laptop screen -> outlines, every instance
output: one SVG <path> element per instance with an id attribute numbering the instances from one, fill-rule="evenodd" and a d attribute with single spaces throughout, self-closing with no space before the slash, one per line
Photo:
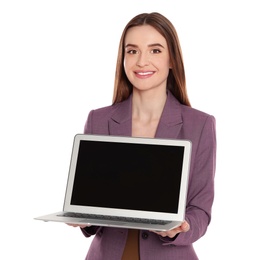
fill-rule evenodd
<path id="1" fill-rule="evenodd" d="M 183 164 L 184 152 L 184 147 L 175 145 L 165 145 L 133 143 L 112 142 L 85 140 L 80 140 L 71 200 L 71 205 L 77 205 L 110 208 L 158 212 L 177 213 L 180 191 L 181 176 Z"/>

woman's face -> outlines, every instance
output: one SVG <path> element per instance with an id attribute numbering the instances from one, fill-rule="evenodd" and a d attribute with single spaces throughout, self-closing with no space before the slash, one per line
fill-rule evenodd
<path id="1" fill-rule="evenodd" d="M 125 72 L 129 80 L 136 89 L 143 91 L 156 88 L 166 90 L 167 79 L 170 67 L 170 61 L 169 52 L 166 40 L 156 29 L 149 25 L 143 25 L 130 28 L 126 33 L 124 45 L 125 49 L 124 62 L 124 66 Z"/>

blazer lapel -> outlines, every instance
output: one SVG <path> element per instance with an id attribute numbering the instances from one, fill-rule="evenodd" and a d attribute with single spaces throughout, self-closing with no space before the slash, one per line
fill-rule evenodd
<path id="1" fill-rule="evenodd" d="M 167 98 L 162 114 L 156 133 L 155 137 L 158 138 L 171 138 L 176 139 L 178 136 L 181 130 L 183 123 L 181 113 L 181 104 L 175 98 L 169 90 Z"/>
<path id="2" fill-rule="evenodd" d="M 123 136 L 131 136 L 132 132 L 132 95 L 130 95 L 130 97 L 126 100 L 121 103 L 118 104 L 118 107 L 114 114 L 111 117 L 111 118 L 108 123 L 109 127 L 109 133 L 110 135 Z"/>

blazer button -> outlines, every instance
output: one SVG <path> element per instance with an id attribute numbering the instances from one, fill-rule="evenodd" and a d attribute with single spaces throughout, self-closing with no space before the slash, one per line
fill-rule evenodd
<path id="1" fill-rule="evenodd" d="M 142 238 L 145 240 L 148 238 L 149 234 L 147 232 L 143 232 L 142 234 Z"/>

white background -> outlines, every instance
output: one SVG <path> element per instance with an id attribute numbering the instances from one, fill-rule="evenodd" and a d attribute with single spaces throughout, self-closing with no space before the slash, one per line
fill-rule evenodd
<path id="1" fill-rule="evenodd" d="M 194 244 L 201 260 L 229 259 L 278 259 L 277 244 L 277 161 L 277 111 L 278 63 L 277 8 L 274 0 L 252 1 L 241 0 L 227 1 L 182 1 L 178 0 L 126 1 L 74 1 L 68 0 L 26 1 L 1 0 L 0 5 L 0 155 L 1 180 L 0 185 L 1 227 L 0 231 L 1 241 L 0 259 L 84 259 L 91 240 L 84 237 L 79 230 L 59 223 L 44 223 L 33 218 L 62 208 L 73 139 L 74 134 L 82 132 L 88 113 L 92 109 L 111 104 L 118 43 L 124 26 L 134 16 L 142 12 L 158 11 L 170 19 L 177 29 L 183 49 L 189 96 L 193 107 L 214 115 L 217 121 L 218 150 L 217 155 L 216 192 L 212 222 L 206 235 Z"/>

